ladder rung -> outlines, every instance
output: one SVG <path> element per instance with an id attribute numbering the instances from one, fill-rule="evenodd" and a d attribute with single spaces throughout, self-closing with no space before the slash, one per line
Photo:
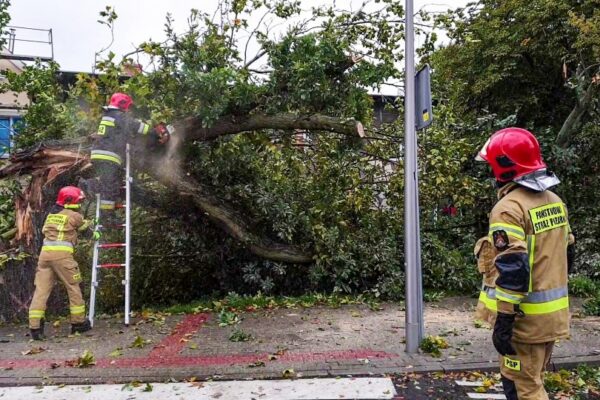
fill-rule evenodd
<path id="1" fill-rule="evenodd" d="M 110 248 L 125 247 L 126 245 L 126 243 L 107 243 L 103 244 L 99 244 L 98 247 L 99 248 Z"/>
<path id="2" fill-rule="evenodd" d="M 118 268 L 125 267 L 125 264 L 107 263 L 105 264 L 100 264 L 99 263 L 98 268 Z"/>

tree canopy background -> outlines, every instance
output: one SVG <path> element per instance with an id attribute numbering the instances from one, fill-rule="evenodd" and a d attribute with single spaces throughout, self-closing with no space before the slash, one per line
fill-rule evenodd
<path id="1" fill-rule="evenodd" d="M 239 293 L 297 294 L 310 291 L 358 293 L 399 300 L 404 295 L 402 121 L 375 127 L 370 92 L 402 78 L 403 1 L 373 1 L 354 11 L 328 7 L 316 8 L 305 18 L 299 1 L 222 1 L 215 15 L 192 10 L 186 33 L 174 32 L 169 16 L 165 23 L 166 41 L 141 43 L 136 51 L 120 61 L 111 53 L 97 65 L 99 75 L 81 74 L 75 84 L 66 90 L 57 83 L 59 65 L 35 63 L 19 75 L 8 73 L 4 88 L 28 93 L 31 101 L 22 131 L 16 139 L 22 148 L 53 139 L 82 139 L 96 129 L 101 107 L 113 91 L 125 91 L 134 97 L 137 115 L 152 121 L 176 122 L 179 129 L 161 163 L 145 164 L 140 153 L 136 183 L 139 194 L 134 212 L 133 294 L 136 306 L 189 301 L 203 296 Z M 435 124 L 419 135 L 420 189 L 424 285 L 429 290 L 475 294 L 480 284 L 471 250 L 477 238 L 487 233 L 487 214 L 496 198 L 486 168 L 472 161 L 476 152 L 495 129 L 512 125 L 527 127 L 540 138 L 547 161 L 564 182 L 557 190 L 569 207 L 572 226 L 578 240 L 578 270 L 593 286 L 600 276 L 597 211 L 599 126 L 598 105 L 600 16 L 597 1 L 482 1 L 437 16 L 420 13 L 420 22 L 442 28 L 451 41 L 439 48 L 434 30 L 423 31 L 424 44 L 419 50 L 421 62 L 433 65 Z M 108 309 L 121 305 L 119 272 L 106 273 L 101 302 Z M 289 27 L 283 35 L 272 34 L 268 24 L 248 27 L 248 15 L 260 13 L 269 21 L 287 21 Z M 5 275 L 20 278 L 35 265 L 32 258 L 25 262 L 12 260 L 5 263 Z M 145 71 L 122 80 L 123 69 L 142 61 Z M 119 19 L 109 6 L 100 17 L 109 28 Z M 89 245 L 78 254 L 83 271 L 91 264 Z M 260 48 L 254 56 L 247 53 L 248 36 L 256 40 Z M 5 304 L 11 305 L 10 284 L 3 284 Z M 50 202 L 57 189 L 56 183 L 44 189 Z M 402 115 L 402 98 L 392 105 Z M 10 194 L 2 199 L 3 208 L 10 207 Z M 442 212 L 448 206 L 456 207 L 457 214 Z M 2 227 L 12 226 L 7 212 Z M 358 135 L 358 121 L 364 126 L 364 135 Z"/>

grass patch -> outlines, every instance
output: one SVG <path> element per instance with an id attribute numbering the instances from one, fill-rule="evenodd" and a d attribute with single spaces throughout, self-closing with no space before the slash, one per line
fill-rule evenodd
<path id="1" fill-rule="evenodd" d="M 338 308 L 343 305 L 366 305 L 372 310 L 376 311 L 381 309 L 379 300 L 373 296 L 359 295 L 352 296 L 348 295 L 342 295 L 306 294 L 298 297 L 276 296 L 267 296 L 260 293 L 255 295 L 239 295 L 235 293 L 231 293 L 224 298 L 219 300 L 207 299 L 201 300 L 186 304 L 180 304 L 169 306 L 160 311 L 171 314 L 185 314 L 203 312 L 215 312 L 222 313 L 222 311 L 234 313 L 241 312 L 250 312 L 258 310 L 263 310 L 293 308 L 308 308 L 316 306 L 326 306 L 334 308 Z M 231 315 L 227 314 L 223 314 L 223 323 L 230 326 Z"/>
<path id="2" fill-rule="evenodd" d="M 587 276 L 578 275 L 569 279 L 568 285 L 569 287 L 569 294 L 576 297 L 580 297 L 587 298 L 596 296 L 600 296 L 600 289 L 599 285 Z"/>
<path id="3" fill-rule="evenodd" d="M 600 316 L 600 292 L 597 296 L 597 297 L 586 300 L 583 304 L 583 312 L 585 315 L 592 316 Z"/>
<path id="4" fill-rule="evenodd" d="M 247 333 L 240 329 L 235 329 L 231 334 L 228 339 L 233 342 L 246 342 L 252 340 L 253 338 L 251 334 Z"/>
<path id="5" fill-rule="evenodd" d="M 445 339 L 440 336 L 431 336 L 431 335 L 424 338 L 421 342 L 419 348 L 424 352 L 430 354 L 435 357 L 441 357 L 441 349 L 446 349 L 449 347 L 448 343 Z"/>

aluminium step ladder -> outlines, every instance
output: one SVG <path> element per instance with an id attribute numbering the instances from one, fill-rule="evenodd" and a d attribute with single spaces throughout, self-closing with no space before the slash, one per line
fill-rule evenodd
<path id="1" fill-rule="evenodd" d="M 100 269 L 125 268 L 125 275 L 122 281 L 124 288 L 124 324 L 129 327 L 130 319 L 130 270 L 131 248 L 131 187 L 132 181 L 130 161 L 130 147 L 128 143 L 126 146 L 125 175 L 125 204 L 115 205 L 115 213 L 117 208 L 122 208 L 125 212 L 125 220 L 124 224 L 104 225 L 100 222 L 101 215 L 100 204 L 100 194 L 96 194 L 96 217 L 97 225 L 96 229 L 103 231 L 107 228 L 111 229 L 124 229 L 125 233 L 124 242 L 120 243 L 100 243 L 100 240 L 95 241 L 93 251 L 93 260 L 91 284 L 89 310 L 89 321 L 93 327 L 95 313 L 96 297 L 100 281 L 98 275 Z M 118 249 L 123 247 L 125 251 L 125 258 L 123 263 L 107 263 L 99 264 L 99 252 L 102 250 Z"/>

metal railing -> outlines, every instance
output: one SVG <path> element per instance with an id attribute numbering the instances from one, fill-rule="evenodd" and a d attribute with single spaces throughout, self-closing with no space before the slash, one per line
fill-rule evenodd
<path id="1" fill-rule="evenodd" d="M 37 59 L 44 61 L 50 61 L 54 59 L 53 33 L 51 29 L 32 28 L 20 26 L 7 26 L 7 31 L 3 32 L 3 36 L 7 34 L 7 46 L 8 54 L 1 54 L 0 59 L 5 59 L 27 61 L 33 61 Z M 15 49 L 17 42 L 49 45 L 51 55 L 49 56 L 22 55 L 15 52 Z M 18 37 L 19 31 L 24 31 L 47 32 L 47 40 L 43 40 Z"/>

